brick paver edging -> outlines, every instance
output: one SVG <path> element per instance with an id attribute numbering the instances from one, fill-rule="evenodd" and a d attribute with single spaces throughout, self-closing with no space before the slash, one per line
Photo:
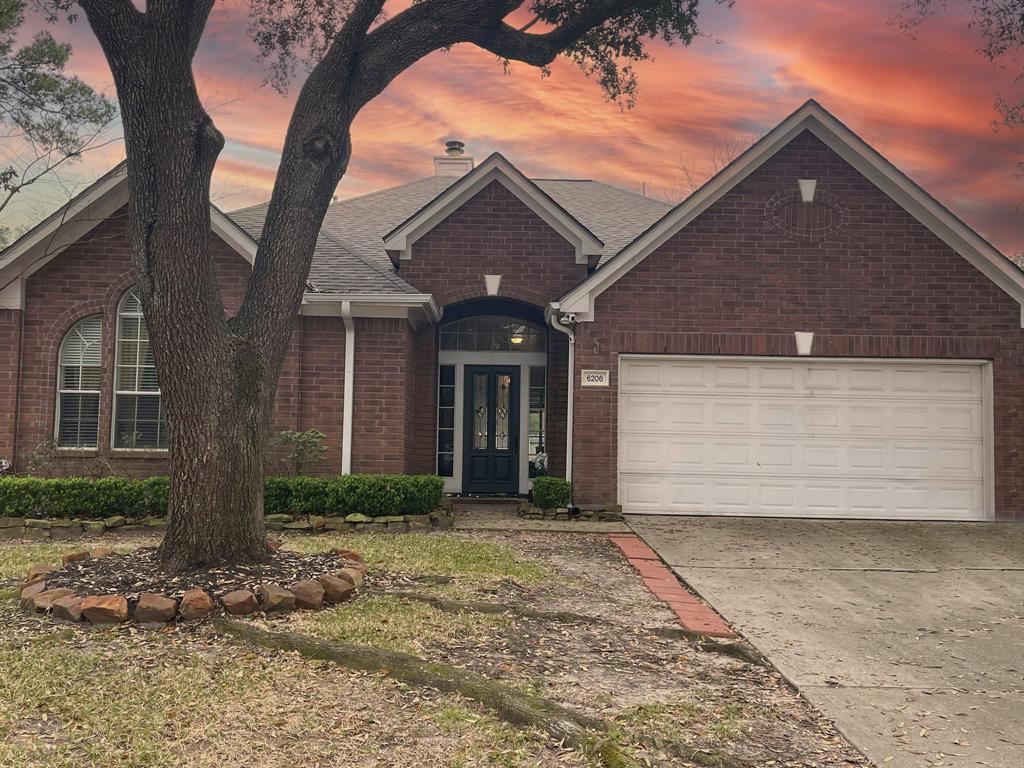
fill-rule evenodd
<path id="1" fill-rule="evenodd" d="M 712 637 L 735 638 L 735 634 L 720 615 L 687 590 L 647 544 L 634 534 L 609 534 L 609 539 L 619 548 L 653 594 L 667 604 L 675 614 L 684 629 Z"/>

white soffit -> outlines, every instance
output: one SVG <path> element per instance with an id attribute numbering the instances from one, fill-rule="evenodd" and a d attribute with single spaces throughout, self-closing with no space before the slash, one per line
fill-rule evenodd
<path id="1" fill-rule="evenodd" d="M 815 101 L 807 102 L 626 247 L 610 261 L 560 300 L 561 311 L 576 314 L 578 320 L 593 320 L 594 300 L 605 290 L 722 197 L 805 130 L 812 133 L 949 246 L 960 254 L 1021 305 L 1021 324 L 1024 328 L 1024 274 L 997 250 Z"/>
<path id="2" fill-rule="evenodd" d="M 525 205 L 555 230 L 574 247 L 577 263 L 584 264 L 592 257 L 601 256 L 604 243 L 524 175 L 499 153 L 494 153 L 476 168 L 453 184 L 427 205 L 384 237 L 385 249 L 398 252 L 401 260 L 412 260 L 412 247 L 416 242 L 493 181 L 500 183 Z"/>

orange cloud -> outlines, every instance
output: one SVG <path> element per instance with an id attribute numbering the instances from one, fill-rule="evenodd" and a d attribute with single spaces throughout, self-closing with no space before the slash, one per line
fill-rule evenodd
<path id="1" fill-rule="evenodd" d="M 991 131 L 994 94 L 1020 92 L 1010 72 L 996 70 L 976 52 L 978 41 L 962 16 L 950 15 L 932 18 L 915 40 L 886 20 L 900 11 L 902 0 L 870 2 L 741 2 L 731 9 L 709 4 L 702 24 L 709 34 L 687 48 L 654 45 L 655 60 L 639 64 L 640 88 L 638 107 L 625 113 L 603 99 L 598 86 L 565 61 L 556 63 L 548 79 L 525 65 L 514 64 L 508 76 L 492 55 L 465 45 L 429 56 L 402 75 L 358 116 L 353 127 L 354 156 L 338 194 L 348 196 L 426 175 L 445 138 L 460 137 L 478 159 L 497 149 L 532 176 L 592 178 L 666 195 L 679 186 L 677 163 L 682 156 L 709 172 L 705 159 L 722 136 L 745 135 L 770 127 L 810 96 L 817 99 L 1007 253 L 1024 249 L 1019 180 L 1013 177 L 1018 147 L 1024 144 L 1024 133 Z M 228 141 L 215 174 L 214 196 L 228 210 L 268 198 L 296 91 L 282 96 L 263 84 L 264 71 L 245 32 L 244 3 L 218 4 L 194 65 L 201 94 Z M 109 88 L 110 74 L 88 28 L 81 23 L 71 30 L 75 71 L 92 84 Z M 79 169 L 83 180 L 117 159 L 89 158 Z M 393 14 L 409 3 L 393 2 L 387 5 Z"/>

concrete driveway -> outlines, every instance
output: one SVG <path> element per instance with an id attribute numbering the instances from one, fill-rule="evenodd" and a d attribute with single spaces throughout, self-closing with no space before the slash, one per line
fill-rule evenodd
<path id="1" fill-rule="evenodd" d="M 870 758 L 885 767 L 985 766 L 1019 768 L 1024 765 L 1024 524 L 889 523 L 645 516 L 628 518 L 631 526 L 689 584 L 757 647 Z"/>

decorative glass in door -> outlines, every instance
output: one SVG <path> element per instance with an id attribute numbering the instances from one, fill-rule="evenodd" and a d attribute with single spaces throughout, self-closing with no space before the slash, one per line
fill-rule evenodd
<path id="1" fill-rule="evenodd" d="M 464 390 L 465 394 L 464 426 L 463 491 L 467 493 L 505 494 L 519 492 L 518 442 L 519 416 L 519 367 L 466 365 Z"/>

